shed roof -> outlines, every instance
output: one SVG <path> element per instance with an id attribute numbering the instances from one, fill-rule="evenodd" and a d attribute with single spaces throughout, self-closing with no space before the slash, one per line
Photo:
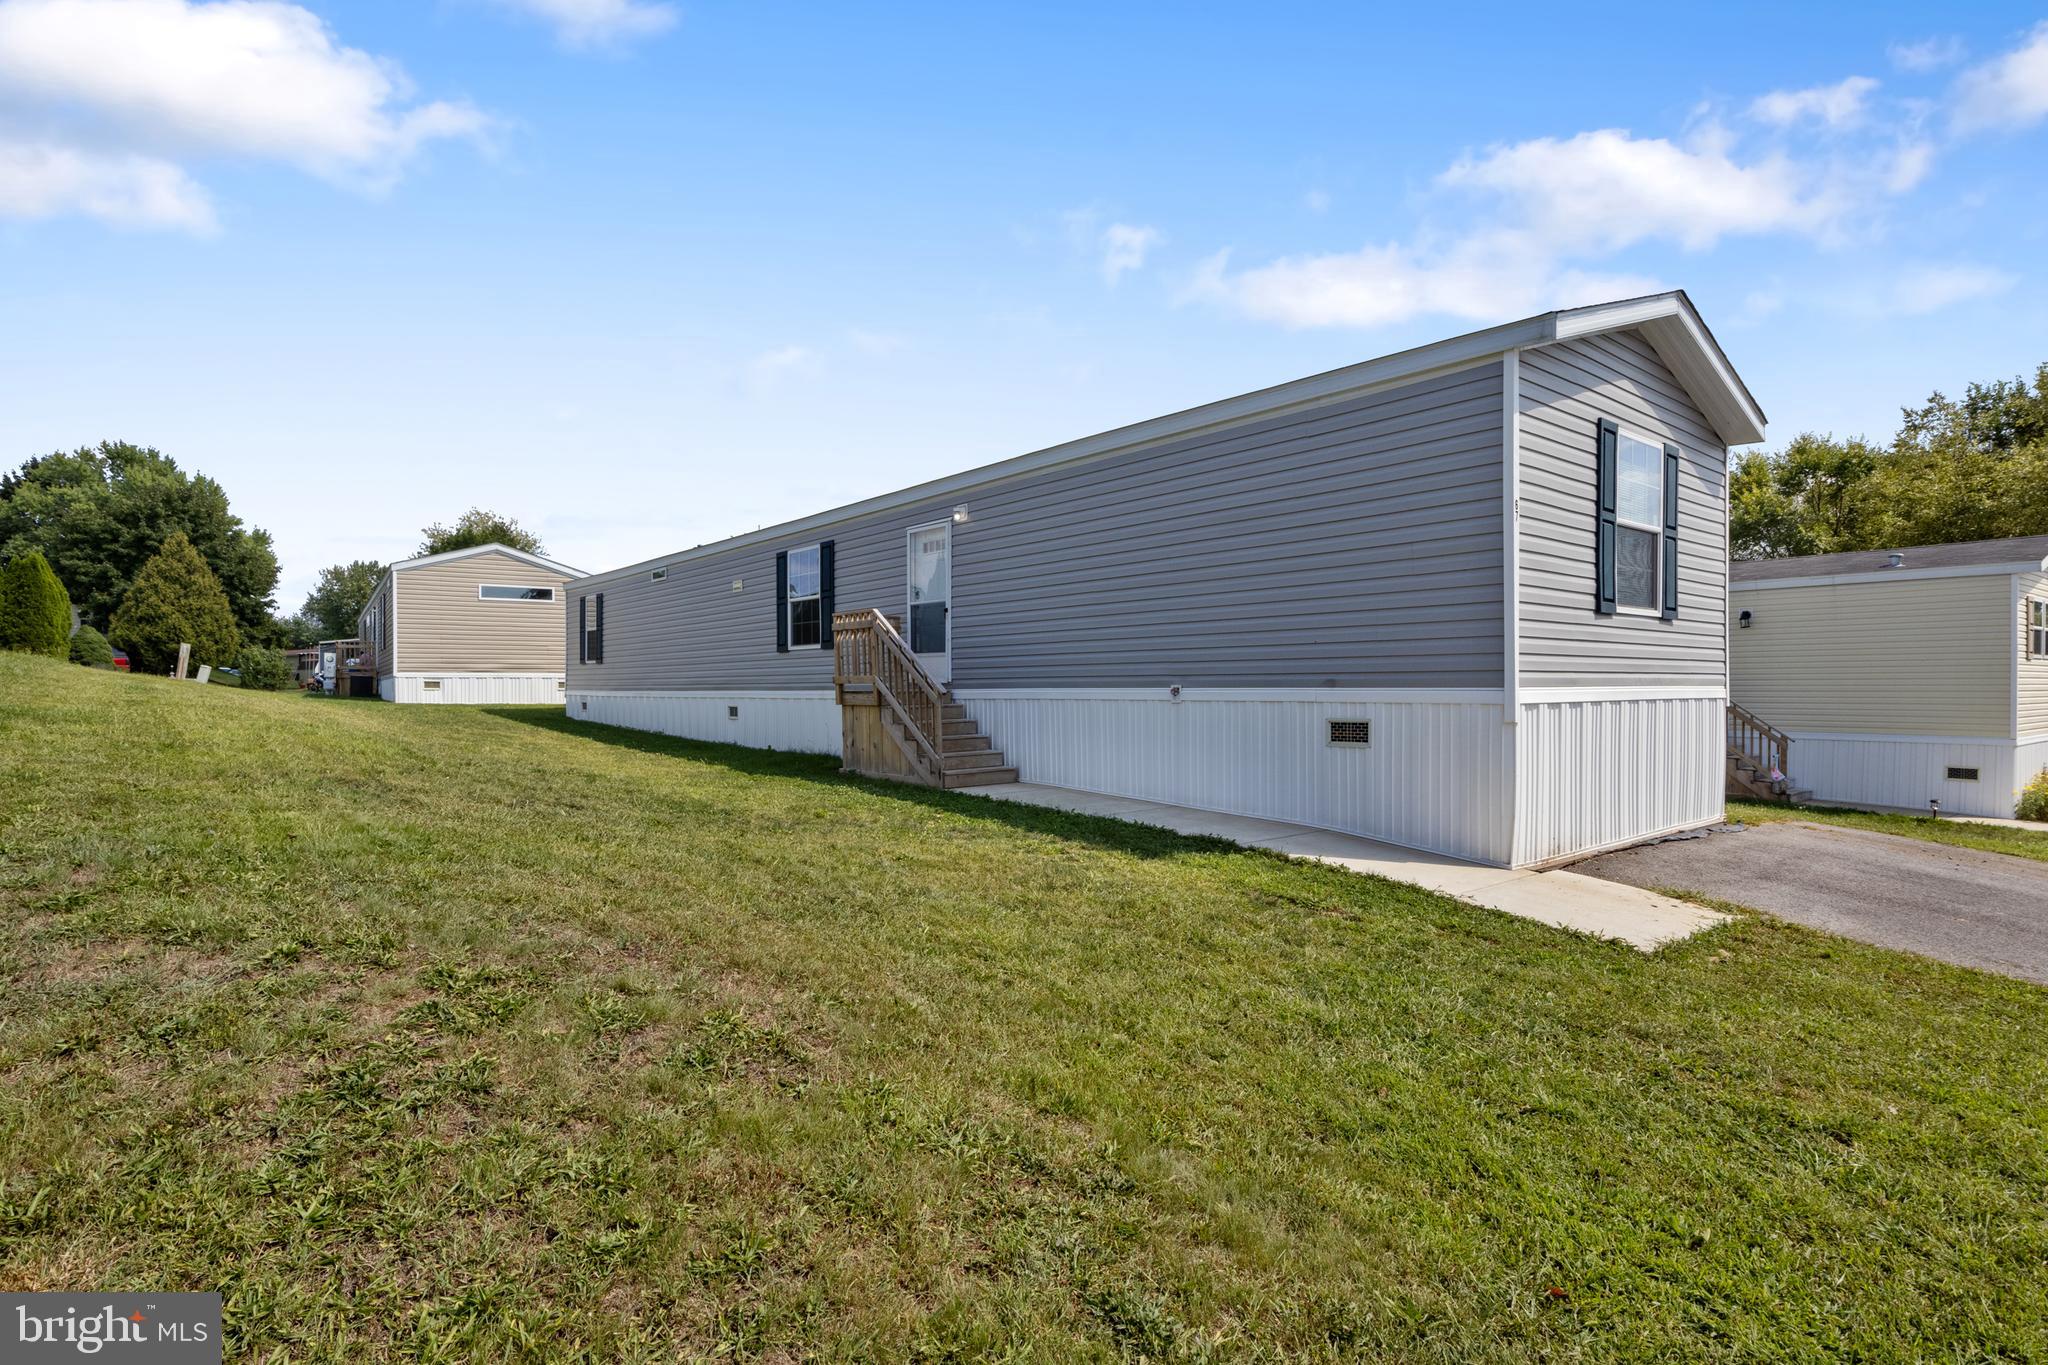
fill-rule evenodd
<path id="1" fill-rule="evenodd" d="M 2048 568 L 2048 535 L 2032 536 L 1772 559 L 1734 561 L 1730 578 L 1737 586 L 1760 582 L 1940 570 L 1956 573 L 2010 573 L 2019 568 Z M 1902 561 L 1896 568 L 1889 561 L 1895 553 Z"/>

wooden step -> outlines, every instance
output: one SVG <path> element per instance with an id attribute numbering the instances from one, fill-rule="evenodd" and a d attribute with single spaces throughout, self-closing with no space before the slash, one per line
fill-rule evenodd
<path id="1" fill-rule="evenodd" d="M 973 720 L 965 718 L 951 718 L 942 720 L 942 732 L 945 737 L 972 735 L 979 733 L 979 727 Z"/>
<path id="2" fill-rule="evenodd" d="M 946 788 L 959 788 L 1012 783 L 1018 780 L 1017 769 L 1009 767 L 994 768 L 980 768 L 962 771 L 947 770 L 941 777 L 941 785 Z"/>
<path id="3" fill-rule="evenodd" d="M 988 749 L 968 752 L 943 752 L 941 756 L 942 767 L 949 772 L 1003 767 L 1003 755 L 999 752 Z"/>
<path id="4" fill-rule="evenodd" d="M 949 734 L 943 737 L 941 742 L 942 752 L 949 753 L 974 751 L 992 749 L 992 739 L 985 734 L 973 734 Z"/>
<path id="5" fill-rule="evenodd" d="M 955 720 L 967 718 L 967 712 L 965 706 L 957 702 L 947 701 L 942 704 L 942 720 Z"/>

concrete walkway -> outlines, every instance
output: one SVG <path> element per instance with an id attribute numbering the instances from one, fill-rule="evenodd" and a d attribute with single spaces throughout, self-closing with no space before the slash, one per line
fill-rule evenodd
<path id="1" fill-rule="evenodd" d="M 962 793 L 1163 827 L 1183 834 L 1209 836 L 1403 882 L 1548 925 L 1620 941 L 1647 952 L 1727 920 L 1723 914 L 1639 888 L 1565 871 L 1531 872 L 1489 867 L 1373 841 L 1362 837 L 1274 821 L 1035 784 L 1016 783 L 970 789 Z"/>

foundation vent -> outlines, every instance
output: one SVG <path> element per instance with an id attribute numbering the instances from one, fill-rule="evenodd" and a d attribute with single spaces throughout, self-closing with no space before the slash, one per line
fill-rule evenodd
<path id="1" fill-rule="evenodd" d="M 1953 781 L 1977 781 L 1980 777 L 1980 769 L 1976 767 L 1949 766 L 1947 770 L 1947 779 Z"/>
<path id="2" fill-rule="evenodd" d="M 1351 747 L 1369 747 L 1371 738 L 1371 724 L 1370 720 L 1348 719 L 1332 719 L 1327 721 L 1327 743 L 1332 746 Z"/>

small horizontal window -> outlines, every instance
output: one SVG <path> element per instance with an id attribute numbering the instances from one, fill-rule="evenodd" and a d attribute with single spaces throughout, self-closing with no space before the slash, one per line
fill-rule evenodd
<path id="1" fill-rule="evenodd" d="M 667 567 L 661 567 L 650 571 L 649 577 L 651 581 L 664 581 L 668 574 Z"/>
<path id="2" fill-rule="evenodd" d="M 437 691 L 441 690 L 442 684 L 440 679 L 428 679 L 422 681 L 421 686 L 423 691 Z"/>
<path id="3" fill-rule="evenodd" d="M 552 602 L 555 598 L 555 589 L 551 587 L 534 587 L 486 584 L 479 587 L 480 598 L 487 600 L 503 600 Z"/>
<path id="4" fill-rule="evenodd" d="M 1976 767 L 1969 767 L 1949 766 L 1947 770 L 1947 779 L 1953 781 L 1978 781 L 1980 776 L 1980 769 Z"/>

